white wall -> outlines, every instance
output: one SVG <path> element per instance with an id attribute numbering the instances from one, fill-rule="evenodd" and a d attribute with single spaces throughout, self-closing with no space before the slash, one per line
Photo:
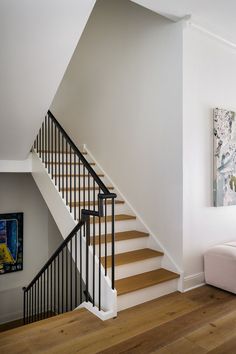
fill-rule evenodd
<path id="1" fill-rule="evenodd" d="M 68 132 L 79 145 L 85 143 L 104 169 L 117 185 L 153 232 L 168 250 L 176 262 L 180 267 L 182 260 L 182 112 L 182 25 L 174 23 L 127 0 L 98 0 L 52 105 L 52 110 Z"/>
<path id="2" fill-rule="evenodd" d="M 197 30 L 190 27 L 184 30 L 184 87 L 183 150 L 184 192 L 183 196 L 184 204 L 184 266 L 187 278 L 186 287 L 193 285 L 203 280 L 203 253 L 209 247 L 218 243 L 231 240 L 236 238 L 236 206 L 216 208 L 213 207 L 212 189 L 213 173 L 213 126 L 212 109 L 217 107 L 236 110 L 236 92 L 235 88 L 236 78 L 236 50 Z"/>
<path id="3" fill-rule="evenodd" d="M 6 173 L 0 173 L 0 213 L 20 212 L 24 212 L 23 259 L 23 270 L 21 271 L 0 275 L 0 323 L 9 321 L 22 316 L 23 302 L 23 294 L 22 287 L 27 285 L 33 278 L 44 264 L 53 250 L 62 240 L 59 232 L 37 187 L 30 174 Z"/>
<path id="4" fill-rule="evenodd" d="M 1 121 L 0 138 L 0 160 L 22 160 L 27 157 L 45 114 L 49 107 L 86 23 L 94 4 L 96 0 L 0 0 L 0 41 L 1 45 L 0 56 L 0 117 Z"/>

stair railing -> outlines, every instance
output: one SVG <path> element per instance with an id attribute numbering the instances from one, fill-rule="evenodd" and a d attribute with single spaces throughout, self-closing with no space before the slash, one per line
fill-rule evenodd
<path id="1" fill-rule="evenodd" d="M 92 166 L 86 159 L 84 153 L 80 151 L 50 111 L 46 116 L 34 143 L 33 149 L 39 156 L 74 218 L 78 224 L 29 285 L 24 290 L 24 316 L 27 322 L 58 313 L 65 312 L 68 308 L 67 303 L 58 294 L 65 295 L 65 290 L 61 289 L 66 273 L 58 271 L 63 266 L 68 267 L 68 260 L 71 264 L 75 263 L 75 269 L 79 269 L 79 280 L 76 284 L 71 277 L 71 289 L 75 299 L 70 301 L 70 309 L 79 303 L 74 292 L 78 293 L 77 285 L 79 284 L 79 289 L 85 288 L 83 293 L 86 301 L 90 300 L 95 307 L 95 292 L 98 287 L 98 309 L 101 310 L 101 275 L 103 266 L 106 277 L 110 268 L 111 288 L 115 289 L 115 231 L 114 227 L 115 221 L 115 202 L 116 194 L 110 192 Z M 58 299 L 47 302 L 47 296 L 55 297 L 55 291 L 46 287 L 52 284 L 54 287 L 57 276 Z M 111 267 L 108 266 L 108 242 L 111 243 Z M 92 273 L 89 267 L 89 246 L 92 250 Z M 86 250 L 83 249 L 81 234 L 86 238 Z M 96 274 L 96 256 L 98 260 L 98 274 Z M 72 238 L 77 245 L 72 248 Z M 76 248 L 82 242 L 79 248 L 79 256 Z M 92 274 L 92 279 L 89 279 L 89 274 Z M 51 276 L 51 271 L 56 274 Z M 82 265 L 85 258 L 85 266 Z M 83 300 L 80 295 L 79 301 Z"/>

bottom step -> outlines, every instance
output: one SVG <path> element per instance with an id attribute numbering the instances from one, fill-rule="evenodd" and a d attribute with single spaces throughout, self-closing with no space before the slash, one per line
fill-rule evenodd
<path id="1" fill-rule="evenodd" d="M 120 311 L 154 299 L 172 292 L 177 291 L 179 275 L 173 272 L 169 271 L 165 269 L 158 269 L 153 271 L 152 271 L 122 279 L 116 280 L 116 286 L 118 297 L 118 311 Z"/>

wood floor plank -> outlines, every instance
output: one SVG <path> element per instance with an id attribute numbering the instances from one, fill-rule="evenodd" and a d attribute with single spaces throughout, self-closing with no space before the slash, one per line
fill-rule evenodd
<path id="1" fill-rule="evenodd" d="M 208 354 L 232 354 L 236 353 L 236 332 L 234 336 L 229 340 L 227 340 L 219 346 L 218 345 L 215 349 L 208 351 Z"/>
<path id="2" fill-rule="evenodd" d="M 149 302 L 120 312 L 117 318 L 103 322 L 84 309 L 75 311 L 5 332 L 0 333 L 0 354 L 6 354 L 32 354 L 44 353 L 53 354 L 73 354 L 77 353 L 84 354 L 123 354 L 127 353 L 134 354 L 186 354 L 205 354 L 209 350 L 202 347 L 202 342 L 194 341 L 192 336 L 199 330 L 206 327 L 211 323 L 216 324 L 222 332 L 216 345 L 221 349 L 221 340 L 226 332 L 226 347 L 228 351 L 217 351 L 217 346 L 210 354 L 234 354 L 231 348 L 235 348 L 236 338 L 228 335 L 233 324 L 232 333 L 235 332 L 235 324 L 236 298 L 232 294 L 207 286 L 186 293 L 182 294 L 177 292 Z"/>
<path id="3" fill-rule="evenodd" d="M 124 341 L 117 345 L 102 352 L 104 353 L 109 354 L 115 353 L 118 354 L 144 353 L 148 354 L 177 340 L 200 327 L 208 321 L 213 321 L 225 314 L 233 311 L 236 305 L 236 299 L 234 298 L 228 301 L 220 300 L 216 303 L 207 304 L 196 310 L 179 317 L 167 323 L 165 323 L 150 330 Z"/>
<path id="4" fill-rule="evenodd" d="M 236 333 L 236 311 L 232 311 L 234 312 L 228 314 L 205 325 L 200 328 L 187 336 L 186 336 L 191 342 L 195 343 L 209 351 L 224 343 L 226 341 L 231 339 Z"/>
<path id="5" fill-rule="evenodd" d="M 209 351 L 191 342 L 187 339 L 186 338 L 182 338 L 160 349 L 156 350 L 149 354 L 178 354 L 176 353 L 183 354 L 205 354 Z"/>

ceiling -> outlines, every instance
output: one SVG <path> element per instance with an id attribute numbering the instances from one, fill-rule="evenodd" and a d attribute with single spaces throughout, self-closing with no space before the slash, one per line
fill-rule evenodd
<path id="1" fill-rule="evenodd" d="M 158 13 L 173 19 L 177 18 L 181 18 L 187 15 L 191 15 L 194 23 L 223 38 L 236 44 L 236 22 L 235 18 L 236 12 L 236 0 L 134 0 L 132 1 L 146 7 Z"/>
<path id="2" fill-rule="evenodd" d="M 40 126 L 51 103 L 75 48 L 96 0 L 10 0 L 0 0 L 0 41 L 1 45 L 0 58 L 0 160 L 22 160 L 27 157 Z"/>

